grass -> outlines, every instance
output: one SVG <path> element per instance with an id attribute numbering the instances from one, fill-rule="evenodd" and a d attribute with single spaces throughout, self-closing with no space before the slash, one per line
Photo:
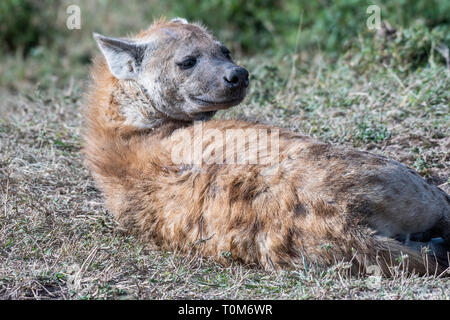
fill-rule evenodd
<path id="1" fill-rule="evenodd" d="M 103 206 L 103 200 L 87 170 L 83 166 L 80 154 L 82 118 L 80 114 L 88 66 L 83 56 L 94 52 L 95 47 L 89 36 L 90 26 L 82 34 L 75 34 L 66 40 L 67 49 L 74 39 L 84 39 L 74 50 L 62 55 L 52 49 L 45 49 L 26 59 L 18 55 L 3 56 L 0 101 L 0 298 L 7 299 L 294 299 L 450 299 L 450 278 L 407 276 L 397 269 L 392 279 L 383 279 L 374 286 L 375 277 L 348 277 L 348 265 L 339 264 L 327 269 L 316 268 L 269 273 L 237 264 L 225 268 L 208 259 L 181 255 L 175 252 L 164 252 L 138 242 L 118 226 Z M 430 63 L 406 73 L 400 73 L 388 65 L 374 64 L 364 71 L 346 56 L 331 61 L 319 53 L 301 53 L 280 58 L 257 56 L 240 60 L 251 72 L 251 90 L 244 103 L 230 110 L 218 113 L 217 118 L 238 118 L 275 124 L 330 142 L 386 155 L 413 167 L 430 182 L 450 193 L 450 109 L 450 72 L 445 65 Z"/>

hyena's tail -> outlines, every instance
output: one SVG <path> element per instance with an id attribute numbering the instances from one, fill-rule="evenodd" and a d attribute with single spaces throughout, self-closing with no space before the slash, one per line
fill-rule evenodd
<path id="1" fill-rule="evenodd" d="M 406 245 L 394 239 L 381 236 L 373 236 L 374 251 L 376 255 L 372 257 L 371 262 L 380 267 L 384 275 L 389 276 L 394 276 L 396 272 L 400 272 L 405 271 L 409 273 L 415 273 L 421 275 L 449 275 L 449 264 L 450 252 L 438 248 L 432 243 L 411 243 Z"/>

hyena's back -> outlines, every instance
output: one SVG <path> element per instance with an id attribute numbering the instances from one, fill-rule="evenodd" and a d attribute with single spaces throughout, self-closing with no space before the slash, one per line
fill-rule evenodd
<path id="1" fill-rule="evenodd" d="M 108 158 L 102 159 L 93 154 L 91 159 L 97 157 L 99 178 L 107 196 L 107 202 L 119 221 L 136 234 L 165 248 L 197 252 L 225 263 L 234 260 L 274 268 L 307 262 L 328 265 L 341 260 L 353 260 L 356 270 L 373 263 L 385 268 L 403 254 L 409 254 L 409 267 L 422 273 L 426 271 L 420 251 L 405 246 L 393 238 L 431 230 L 438 233 L 447 230 L 449 213 L 448 196 L 441 190 L 428 184 L 414 172 L 400 163 L 373 154 L 334 147 L 308 138 L 275 128 L 235 121 L 210 121 L 202 124 L 204 131 L 211 127 L 224 133 L 223 141 L 209 140 L 203 144 L 210 147 L 202 158 L 202 164 L 173 162 L 173 148 L 179 147 L 180 137 L 188 132 L 194 138 L 194 125 L 150 137 L 129 139 L 126 143 L 127 151 L 117 149 L 120 143 L 112 143 Z M 267 129 L 269 140 L 273 130 L 279 130 L 279 150 L 277 159 L 269 152 L 266 164 L 234 165 L 217 163 L 216 154 L 210 152 L 216 142 L 222 147 L 229 144 L 225 132 L 229 128 L 244 129 L 249 128 Z M 250 153 L 259 152 L 258 146 L 247 144 Z M 440 263 L 445 267 L 445 260 L 442 256 Z M 429 259 L 430 267 L 434 267 L 433 259 Z"/>

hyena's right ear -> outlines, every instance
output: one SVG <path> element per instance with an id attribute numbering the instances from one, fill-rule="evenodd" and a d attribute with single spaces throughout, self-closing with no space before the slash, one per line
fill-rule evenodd
<path id="1" fill-rule="evenodd" d="M 187 24 L 188 24 L 188 22 L 185 18 L 177 17 L 175 18 L 173 18 L 170 22 L 176 23 Z"/>
<path id="2" fill-rule="evenodd" d="M 107 37 L 93 32 L 93 36 L 104 56 L 111 72 L 117 79 L 126 80 L 136 79 L 136 78 L 142 70 L 143 62 L 150 45 L 145 43 L 142 44 L 133 42 L 130 40 Z"/>

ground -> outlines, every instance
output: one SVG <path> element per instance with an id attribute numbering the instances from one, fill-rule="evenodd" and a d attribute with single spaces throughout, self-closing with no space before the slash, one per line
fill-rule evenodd
<path id="1" fill-rule="evenodd" d="M 416 277 L 396 272 L 390 280 L 367 276 L 349 277 L 347 264 L 340 264 L 328 269 L 295 270 L 270 273 L 237 264 L 225 268 L 207 259 L 195 258 L 147 247 L 121 230 L 103 205 L 103 199 L 83 165 L 80 153 L 82 120 L 80 112 L 87 79 L 88 64 L 81 53 L 79 63 L 74 66 L 62 51 L 57 58 L 46 53 L 33 52 L 34 58 L 28 61 L 14 55 L 2 61 L 2 80 L 0 106 L 0 299 L 302 299 L 450 299 L 450 279 L 439 276 Z M 371 64 L 370 68 L 361 70 L 362 63 L 350 57 L 329 60 L 316 51 L 314 55 L 296 52 L 282 57 L 261 56 L 236 59 L 252 73 L 250 94 L 240 106 L 218 113 L 217 118 L 236 118 L 275 124 L 331 143 L 350 146 L 389 156 L 415 169 L 430 182 L 450 193 L 450 139 L 449 130 L 450 70 L 443 64 L 427 64 L 403 73 L 384 64 Z M 95 46 L 89 37 L 73 50 L 78 53 L 88 47 L 95 53 Z M 45 72 L 54 63 L 52 59 L 58 60 L 59 71 Z M 39 76 L 44 70 L 47 77 Z"/>

